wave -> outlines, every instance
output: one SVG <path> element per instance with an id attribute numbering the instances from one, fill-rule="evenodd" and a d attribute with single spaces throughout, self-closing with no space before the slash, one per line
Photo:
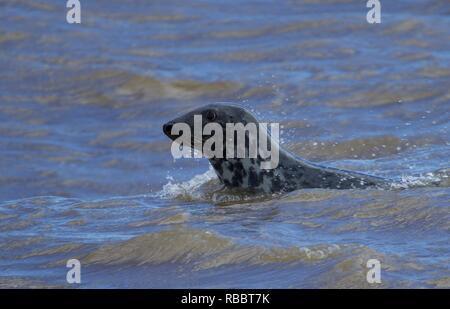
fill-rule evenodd
<path id="1" fill-rule="evenodd" d="M 254 265 L 263 265 L 273 263 L 311 262 L 333 258 L 349 247 L 353 249 L 351 245 L 324 244 L 314 245 L 310 247 L 268 247 L 257 245 L 238 244 L 233 239 L 205 230 L 199 230 L 188 228 L 176 228 L 171 230 L 167 230 L 138 236 L 118 244 L 104 246 L 90 253 L 82 259 L 85 263 L 110 265 L 123 264 L 138 265 L 169 263 L 194 264 L 194 269 L 199 270 L 240 263 L 248 263 Z"/>

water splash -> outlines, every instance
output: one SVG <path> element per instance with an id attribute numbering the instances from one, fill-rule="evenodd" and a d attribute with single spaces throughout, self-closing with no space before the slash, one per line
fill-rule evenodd
<path id="1" fill-rule="evenodd" d="M 404 189 L 420 187 L 436 186 L 447 187 L 449 186 L 450 178 L 449 174 L 450 170 L 448 169 L 442 169 L 444 170 L 439 170 L 435 172 L 431 172 L 423 174 L 417 176 L 405 175 L 401 176 L 400 180 L 391 184 L 391 188 L 396 189 Z"/>
<path id="2" fill-rule="evenodd" d="M 270 200 L 279 194 L 267 194 L 239 188 L 226 188 L 220 183 L 212 166 L 209 166 L 209 170 L 201 174 L 195 176 L 191 179 L 183 182 L 176 182 L 171 175 L 167 177 L 168 183 L 164 185 L 161 190 L 151 196 L 162 199 L 175 199 L 183 201 L 200 201 L 209 202 L 220 205 L 236 204 L 259 201 Z"/>
<path id="3" fill-rule="evenodd" d="M 168 181 L 159 192 L 155 193 L 154 196 L 163 199 L 174 199 L 174 198 L 186 200 L 196 200 L 204 198 L 205 193 L 200 188 L 209 182 L 218 179 L 211 165 L 205 173 L 194 176 L 193 178 L 187 181 L 181 182 L 177 182 L 170 176 L 167 177 Z"/>

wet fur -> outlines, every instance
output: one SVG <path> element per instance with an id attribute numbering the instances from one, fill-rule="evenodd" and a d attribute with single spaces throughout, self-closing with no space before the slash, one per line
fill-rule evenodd
<path id="1" fill-rule="evenodd" d="M 322 166 L 307 161 L 294 155 L 280 147 L 279 152 L 279 164 L 275 169 L 265 170 L 260 167 L 262 160 L 259 156 L 255 158 L 230 159 L 226 158 L 213 158 L 209 159 L 219 179 L 227 188 L 242 188 L 266 192 L 266 193 L 287 192 L 303 188 L 350 189 L 374 187 L 386 187 L 390 183 L 382 178 L 355 172 Z M 258 123 L 253 115 L 241 107 L 231 105 L 211 104 L 190 112 L 169 122 L 171 124 L 179 122 L 187 123 L 193 130 L 193 123 L 194 115 L 203 114 L 203 127 L 207 122 L 205 115 L 209 111 L 214 111 L 218 117 L 213 121 L 220 124 L 225 131 L 225 123 L 241 123 L 245 124 L 251 122 Z M 166 133 L 172 140 L 177 137 Z M 204 141 L 210 137 L 202 137 Z"/>

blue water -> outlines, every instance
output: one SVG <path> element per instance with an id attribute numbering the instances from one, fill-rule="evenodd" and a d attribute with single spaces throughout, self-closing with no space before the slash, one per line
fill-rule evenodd
<path id="1" fill-rule="evenodd" d="M 450 192 L 448 179 L 435 171 L 449 167 L 450 71 L 450 5 L 445 1 L 382 1 L 382 24 L 367 24 L 365 1 L 161 1 L 82 1 L 82 24 L 67 24 L 65 1 L 0 1 L 0 287 L 67 287 L 65 261 L 78 257 L 82 266 L 82 282 L 77 288 L 126 287 L 364 287 L 449 287 Z M 391 190 L 300 190 L 278 197 L 245 196 L 223 191 L 206 159 L 172 159 L 169 140 L 162 133 L 161 124 L 186 111 L 213 102 L 230 102 L 247 107 L 261 120 L 282 123 L 281 142 L 289 150 L 312 161 L 395 179 L 402 185 Z M 366 281 L 367 259 L 380 259 L 382 267 L 382 284 L 370 284 Z"/>

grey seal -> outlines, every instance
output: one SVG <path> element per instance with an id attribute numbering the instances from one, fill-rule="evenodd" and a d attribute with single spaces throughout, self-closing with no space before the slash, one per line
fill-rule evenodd
<path id="1" fill-rule="evenodd" d="M 343 189 L 387 188 L 391 182 L 387 179 L 362 173 L 324 166 L 308 161 L 293 154 L 279 146 L 279 162 L 277 167 L 273 169 L 265 169 L 261 168 L 262 157 L 252 158 L 210 158 L 209 161 L 221 182 L 228 188 L 243 188 L 267 193 L 288 192 L 299 189 L 306 188 Z M 194 121 L 194 115 L 202 115 L 202 126 L 212 121 L 220 124 L 225 131 L 225 123 L 241 123 L 245 125 L 249 123 L 258 123 L 257 119 L 248 111 L 240 106 L 220 104 L 210 104 L 189 112 L 164 124 L 163 131 L 170 139 L 175 140 L 179 135 L 172 135 L 172 126 L 176 123 L 186 123 L 193 131 Z M 209 136 L 202 136 L 203 143 Z M 191 144 L 194 145 L 194 139 Z"/>

